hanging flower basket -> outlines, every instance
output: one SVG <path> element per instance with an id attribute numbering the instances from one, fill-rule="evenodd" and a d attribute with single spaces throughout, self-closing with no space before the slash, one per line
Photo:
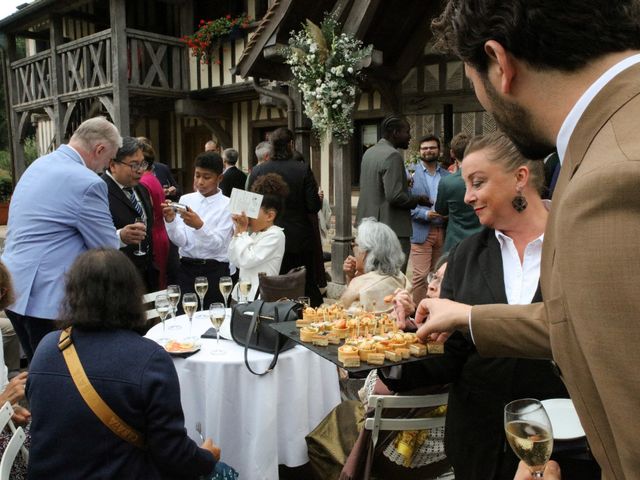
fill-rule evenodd
<path id="1" fill-rule="evenodd" d="M 341 144 L 347 143 L 353 133 L 353 123 L 352 119 L 356 95 L 358 91 L 357 83 L 363 69 L 360 61 L 371 54 L 373 46 L 364 46 L 362 42 L 349 35 L 339 32 L 339 24 L 333 16 L 327 14 L 319 27 L 308 19 L 301 30 L 292 32 L 286 52 L 286 63 L 290 65 L 293 76 L 293 83 L 302 94 L 305 113 L 311 120 L 313 129 L 320 138 L 330 134 Z"/>
<path id="2" fill-rule="evenodd" d="M 192 35 L 185 35 L 181 39 L 191 51 L 192 55 L 198 58 L 201 63 L 206 64 L 214 63 L 219 64 L 221 63 L 220 59 L 216 57 L 220 41 L 225 38 L 237 38 L 242 35 L 242 31 L 249 28 L 251 20 L 245 13 L 237 17 L 233 17 L 230 15 L 213 20 L 200 20 L 199 27 Z"/>

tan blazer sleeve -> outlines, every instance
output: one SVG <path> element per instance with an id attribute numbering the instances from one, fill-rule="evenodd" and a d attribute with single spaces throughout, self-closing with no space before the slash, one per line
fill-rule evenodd
<path id="1" fill-rule="evenodd" d="M 471 318 L 471 327 L 474 341 L 479 353 L 484 356 L 491 357 L 513 357 L 543 359 L 552 359 L 552 358 L 545 304 L 540 302 L 527 305 L 480 305 L 472 307 Z"/>

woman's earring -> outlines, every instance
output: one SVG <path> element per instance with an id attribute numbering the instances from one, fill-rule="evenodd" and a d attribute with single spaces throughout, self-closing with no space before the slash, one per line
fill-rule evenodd
<path id="1" fill-rule="evenodd" d="M 519 213 L 523 212 L 527 207 L 528 203 L 526 199 L 522 194 L 523 193 L 519 190 L 518 189 L 516 196 L 513 198 L 512 203 L 513 208 Z"/>

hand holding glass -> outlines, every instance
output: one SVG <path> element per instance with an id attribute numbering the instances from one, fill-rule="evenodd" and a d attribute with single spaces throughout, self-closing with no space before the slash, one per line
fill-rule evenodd
<path id="1" fill-rule="evenodd" d="M 144 241 L 143 239 L 138 245 L 138 249 L 133 252 L 135 256 L 142 256 L 146 254 L 146 252 L 142 250 L 142 244 Z M 142 217 L 136 217 L 134 221 L 134 223 L 141 223 L 144 227 L 145 223 Z"/>
<path id="2" fill-rule="evenodd" d="M 516 455 L 527 464 L 534 479 L 542 479 L 544 470 L 553 450 L 553 435 L 550 420 L 541 402 L 534 399 L 519 399 L 511 402 L 504 407 L 504 426 L 508 442 Z"/>
<path id="3" fill-rule="evenodd" d="M 225 317 L 226 309 L 223 303 L 212 303 L 209 308 L 209 314 L 210 320 L 213 326 L 216 330 L 216 348 L 210 352 L 214 355 L 221 354 L 226 352 L 220 348 L 219 340 L 220 336 L 220 329 Z"/>

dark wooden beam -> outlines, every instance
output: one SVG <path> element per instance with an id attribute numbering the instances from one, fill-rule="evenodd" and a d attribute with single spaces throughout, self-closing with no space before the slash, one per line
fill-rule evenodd
<path id="1" fill-rule="evenodd" d="M 59 96 L 62 92 L 62 78 L 63 74 L 61 56 L 52 53 L 51 58 L 51 95 L 54 100 L 52 121 L 54 126 L 54 130 L 56 146 L 60 146 L 64 142 L 65 126 L 63 121 L 65 116 L 66 107 L 61 101 Z M 54 53 L 57 46 L 63 43 L 62 26 L 62 18 L 58 15 L 50 15 L 50 51 Z"/>
<path id="2" fill-rule="evenodd" d="M 424 50 L 428 40 L 431 36 L 430 21 L 428 16 L 424 21 L 424 25 L 415 28 L 404 49 L 393 67 L 391 71 L 393 76 L 392 78 L 396 80 L 402 80 L 413 66 L 415 66 L 418 61 L 424 54 Z"/>
<path id="3" fill-rule="evenodd" d="M 125 0 L 110 0 L 110 10 L 112 45 L 112 73 L 114 113 L 116 118 L 112 119 L 123 137 L 130 135 L 129 100 L 127 62 L 121 60 L 128 58 L 127 45 L 126 20 L 126 7 Z"/>
<path id="4" fill-rule="evenodd" d="M 223 104 L 219 102 L 204 101 L 200 101 L 192 99 L 181 99 L 174 102 L 174 110 L 177 115 L 189 116 L 216 119 L 230 119 L 232 115 L 231 114 L 231 104 Z"/>
<path id="5" fill-rule="evenodd" d="M 378 8 L 380 4 L 380 0 L 354 0 L 351 9 L 343 27 L 343 32 L 354 36 L 361 39 L 369 29 Z"/>

